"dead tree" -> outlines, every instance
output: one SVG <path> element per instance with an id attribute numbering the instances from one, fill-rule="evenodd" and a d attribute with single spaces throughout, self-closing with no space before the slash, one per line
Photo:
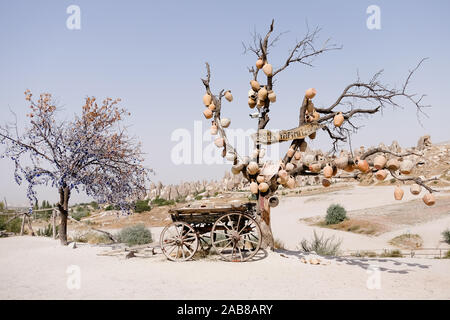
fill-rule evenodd
<path id="1" fill-rule="evenodd" d="M 342 142 L 350 142 L 351 133 L 357 132 L 358 128 L 353 120 L 362 115 L 372 115 L 382 111 L 386 106 L 399 107 L 399 97 L 414 105 L 418 114 L 423 113 L 423 109 L 430 106 L 422 104 L 423 97 L 408 92 L 408 85 L 412 76 L 424 60 L 420 61 L 414 69 L 410 70 L 400 89 L 392 88 L 379 82 L 383 71 L 377 72 L 369 81 L 365 82 L 359 79 L 345 87 L 339 97 L 329 106 L 315 107 L 312 101 L 317 92 L 312 87 L 306 91 L 299 108 L 299 120 L 297 128 L 275 132 L 265 129 L 269 121 L 270 105 L 276 101 L 274 90 L 274 80 L 280 76 L 283 71 L 297 63 L 311 67 L 314 59 L 323 53 L 341 48 L 326 41 L 320 46 L 316 45 L 320 29 L 309 30 L 301 41 L 297 42 L 279 68 L 273 68 L 269 56 L 269 50 L 279 39 L 279 35 L 271 39 L 274 28 L 273 19 L 268 31 L 264 37 L 258 34 L 254 35 L 252 45 L 244 46 L 246 51 L 255 54 L 257 60 L 256 65 L 248 69 L 251 75 L 249 98 L 248 103 L 250 108 L 258 110 L 258 129 L 255 139 L 255 150 L 250 157 L 240 157 L 227 138 L 225 128 L 229 126 L 229 121 L 223 121 L 221 114 L 222 101 L 224 97 L 231 102 L 233 98 L 230 91 L 222 90 L 214 95 L 211 89 L 211 67 L 206 63 L 206 78 L 202 79 L 206 92 L 202 100 L 205 105 L 204 116 L 212 121 L 211 133 L 220 135 L 215 141 L 218 147 L 223 148 L 222 156 L 233 162 L 232 172 L 237 175 L 241 172 L 250 183 L 250 189 L 257 197 L 261 228 L 263 235 L 263 247 L 273 248 L 274 242 L 270 224 L 270 208 L 279 202 L 273 196 L 279 186 L 294 188 L 296 176 L 320 176 L 324 187 L 331 185 L 330 178 L 353 178 L 358 180 L 372 172 L 380 180 L 385 179 L 388 173 L 399 182 L 413 181 L 419 188 L 423 187 L 431 193 L 424 196 L 424 202 L 431 206 L 434 202 L 433 189 L 425 183 L 431 181 L 405 175 L 411 174 L 411 168 L 404 168 L 411 162 L 404 157 L 418 154 L 413 151 L 397 154 L 385 149 L 373 149 L 355 157 L 350 147 L 350 152 L 341 151 L 339 157 L 334 156 Z M 314 139 L 319 128 L 327 133 L 332 142 L 333 154 L 325 157 L 310 159 L 304 155 L 307 148 L 307 139 Z M 284 141 L 291 141 L 288 151 L 278 163 L 274 164 L 262 162 L 261 144 L 270 144 Z M 352 175 L 341 175 L 339 170 L 356 173 Z M 259 71 L 263 71 L 262 78 Z"/>

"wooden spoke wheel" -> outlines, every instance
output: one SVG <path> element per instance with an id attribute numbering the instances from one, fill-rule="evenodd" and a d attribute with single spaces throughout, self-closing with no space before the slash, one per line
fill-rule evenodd
<path id="1" fill-rule="evenodd" d="M 168 259 L 172 261 L 184 261 L 188 260 L 193 257 L 193 256 L 197 250 L 199 242 L 198 237 L 195 231 L 189 224 L 182 222 L 174 222 L 164 228 L 161 234 L 160 239 L 161 250 Z"/>
<path id="2" fill-rule="evenodd" d="M 231 213 L 223 216 L 216 221 L 211 231 L 212 245 L 219 255 L 226 260 L 234 262 L 240 262 L 247 261 L 253 257 L 258 251 L 260 248 L 262 239 L 260 227 L 254 219 L 247 215 L 239 213 Z"/>

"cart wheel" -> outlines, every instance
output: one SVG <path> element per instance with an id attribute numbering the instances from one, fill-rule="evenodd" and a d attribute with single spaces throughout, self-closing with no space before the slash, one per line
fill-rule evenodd
<path id="1" fill-rule="evenodd" d="M 216 251 L 226 260 L 234 262 L 241 262 L 249 260 L 257 253 L 260 248 L 262 238 L 260 228 L 258 224 L 254 219 L 247 215 L 239 213 L 231 213 L 223 216 L 216 221 L 211 231 L 212 237 L 212 244 Z"/>
<path id="2" fill-rule="evenodd" d="M 161 234 L 160 241 L 161 249 L 164 254 L 169 260 L 174 261 L 185 261 L 193 257 L 193 256 L 197 250 L 199 241 L 198 242 L 198 237 L 195 231 L 189 224 L 182 222 L 174 222 L 164 228 Z"/>

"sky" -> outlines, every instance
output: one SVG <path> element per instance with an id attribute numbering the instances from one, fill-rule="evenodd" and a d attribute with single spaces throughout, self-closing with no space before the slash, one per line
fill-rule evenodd
<path id="1" fill-rule="evenodd" d="M 354 81 L 358 73 L 362 80 L 367 80 L 380 69 L 384 69 L 383 83 L 399 87 L 409 71 L 424 57 L 429 58 L 415 74 L 410 85 L 411 92 L 428 95 L 423 102 L 432 106 L 418 121 L 414 106 L 403 100 L 401 109 L 385 109 L 383 114 L 361 119 L 357 124 L 364 125 L 352 139 L 352 147 L 376 145 L 381 142 L 389 144 L 395 139 L 403 146 L 414 146 L 421 135 L 430 134 L 433 142 L 450 141 L 448 121 L 450 114 L 448 99 L 450 64 L 450 34 L 450 1 L 257 1 L 119 1 L 79 0 L 41 1 L 1 0 L 0 5 L 0 124 L 13 120 L 11 109 L 17 114 L 20 127 L 26 127 L 27 106 L 23 93 L 28 88 L 36 95 L 42 92 L 51 92 L 63 109 L 60 117 L 69 120 L 80 110 L 86 96 L 119 98 L 132 115 L 126 120 L 129 133 L 141 141 L 146 155 L 145 164 L 156 172 L 152 179 L 166 184 L 205 179 L 219 179 L 230 167 L 230 163 L 213 164 L 195 154 L 197 149 L 208 152 L 212 139 L 208 134 L 209 122 L 202 116 L 204 87 L 200 80 L 205 74 L 205 62 L 210 62 L 212 73 L 211 85 L 214 93 L 223 89 L 232 90 L 234 99 L 231 103 L 225 102 L 221 114 L 233 120 L 230 129 L 256 129 L 256 121 L 248 116 L 247 95 L 250 77 L 247 67 L 255 64 L 255 55 L 244 52 L 242 43 L 250 43 L 254 31 L 265 34 L 271 21 L 275 19 L 275 34 L 286 31 L 271 52 L 270 61 L 275 68 L 283 63 L 295 42 L 305 34 L 307 27 L 322 27 L 320 42 L 329 38 L 344 49 L 326 53 L 314 61 L 314 67 L 294 65 L 280 74 L 275 85 L 278 100 L 271 108 L 269 129 L 288 129 L 297 126 L 298 110 L 306 88 L 317 88 L 315 106 L 330 106 L 346 85 Z M 0 199 L 6 198 L 11 205 L 26 204 L 26 187 L 16 185 L 13 178 L 13 164 L 7 159 L 0 159 Z M 366 11 L 371 4 L 380 7 L 380 29 L 368 29 L 366 22 L 370 15 Z M 66 11 L 71 4 L 80 7 L 80 29 L 69 29 L 66 23 L 71 14 Z M 331 145 L 326 133 L 321 132 L 309 146 L 329 150 Z M 57 202 L 57 190 L 38 188 L 38 198 Z M 180 147 L 180 142 L 191 149 L 191 154 L 184 152 L 184 163 L 174 162 L 174 150 Z M 72 201 L 89 201 L 86 196 L 74 194 Z M 188 144 L 179 134 L 188 134 L 195 143 Z M 283 144 L 276 150 L 285 151 L 289 145 Z"/>

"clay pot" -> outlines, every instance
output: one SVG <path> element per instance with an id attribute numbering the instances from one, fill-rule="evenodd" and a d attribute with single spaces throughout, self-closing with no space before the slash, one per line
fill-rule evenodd
<path id="1" fill-rule="evenodd" d="M 306 98 L 310 99 L 314 98 L 317 92 L 315 88 L 310 88 L 306 90 L 305 95 Z"/>
<path id="2" fill-rule="evenodd" d="M 321 168 L 321 164 L 319 163 L 314 163 L 310 165 L 309 168 L 310 171 L 313 172 L 317 173 L 320 172 Z"/>
<path id="3" fill-rule="evenodd" d="M 219 148 L 224 146 L 224 139 L 220 137 L 218 138 L 216 138 L 214 142 L 217 147 L 219 147 Z"/>
<path id="4" fill-rule="evenodd" d="M 276 101 L 276 94 L 272 91 L 271 90 L 268 94 L 268 98 L 271 103 L 275 103 Z"/>
<path id="5" fill-rule="evenodd" d="M 340 127 L 343 123 L 344 121 L 344 117 L 340 111 L 339 113 L 334 116 L 333 122 L 336 127 Z"/>
<path id="6" fill-rule="evenodd" d="M 411 160 L 405 159 L 404 160 L 400 162 L 400 172 L 403 174 L 410 174 L 414 167 L 414 163 Z"/>
<path id="7" fill-rule="evenodd" d="M 232 121 L 228 118 L 222 118 L 220 121 L 221 124 L 223 128 L 228 128 L 231 122 Z"/>
<path id="8" fill-rule="evenodd" d="M 250 82 L 251 88 L 255 91 L 259 91 L 260 89 L 260 84 L 255 80 L 251 80 Z"/>
<path id="9" fill-rule="evenodd" d="M 424 203 L 428 206 L 431 206 L 435 204 L 435 198 L 433 194 L 429 193 L 428 193 L 424 195 L 422 199 Z"/>
<path id="10" fill-rule="evenodd" d="M 213 112 L 208 108 L 204 110 L 203 113 L 206 119 L 208 119 L 212 118 L 213 114 Z"/>
<path id="11" fill-rule="evenodd" d="M 257 92 L 252 89 L 251 88 L 248 92 L 248 97 L 252 99 L 252 100 L 256 100 L 257 98 Z"/>
<path id="12" fill-rule="evenodd" d="M 293 189 L 295 186 L 295 179 L 293 177 L 289 176 L 289 178 L 287 180 L 286 184 L 289 189 Z"/>
<path id="13" fill-rule="evenodd" d="M 266 88 L 261 88 L 258 92 L 258 99 L 263 101 L 266 100 L 267 96 L 268 96 L 268 92 Z"/>
<path id="14" fill-rule="evenodd" d="M 225 96 L 225 97 L 230 103 L 233 99 L 233 95 L 232 97 L 231 91 L 227 91 L 224 96 Z"/>
<path id="15" fill-rule="evenodd" d="M 286 179 L 288 175 L 286 170 L 282 169 L 283 170 L 279 170 L 278 175 L 281 179 Z"/>
<path id="16" fill-rule="evenodd" d="M 211 135 L 216 135 L 218 131 L 217 125 L 215 123 L 211 125 L 210 131 Z"/>
<path id="17" fill-rule="evenodd" d="M 232 166 L 231 170 L 234 175 L 236 175 L 240 173 L 243 167 L 243 166 L 242 162 L 241 164 L 237 164 Z"/>
<path id="18" fill-rule="evenodd" d="M 376 179 L 382 181 L 387 177 L 388 172 L 386 170 L 382 169 L 383 170 L 378 170 L 375 174 Z"/>
<path id="19" fill-rule="evenodd" d="M 256 101 L 250 98 L 249 97 L 248 102 L 249 107 L 253 109 L 256 105 Z"/>
<path id="20" fill-rule="evenodd" d="M 395 200 L 401 200 L 403 198 L 404 192 L 400 187 L 396 187 L 394 191 L 394 196 Z"/>
<path id="21" fill-rule="evenodd" d="M 313 162 L 315 158 L 314 155 L 310 154 L 308 154 L 304 156 L 304 160 L 302 161 L 306 164 L 304 165 L 309 165 Z"/>
<path id="22" fill-rule="evenodd" d="M 323 173 L 324 177 L 328 179 L 332 177 L 333 175 L 333 169 L 330 165 L 326 165 L 323 170 Z"/>
<path id="23" fill-rule="evenodd" d="M 294 156 L 295 150 L 294 148 L 290 147 L 287 152 L 287 156 L 290 158 L 292 158 Z"/>
<path id="24" fill-rule="evenodd" d="M 258 184 L 255 182 L 251 182 L 250 185 L 250 191 L 254 194 L 258 194 Z"/>
<path id="25" fill-rule="evenodd" d="M 291 171 L 295 168 L 294 164 L 290 163 L 287 163 L 286 166 L 286 171 Z"/>
<path id="26" fill-rule="evenodd" d="M 259 191 L 263 193 L 267 191 L 269 189 L 269 185 L 267 183 L 263 182 L 261 183 L 260 183 L 258 187 Z"/>
<path id="27" fill-rule="evenodd" d="M 312 140 L 316 138 L 316 132 L 315 132 L 311 134 L 310 133 L 309 138 Z"/>
<path id="28" fill-rule="evenodd" d="M 209 105 L 208 108 L 209 109 L 212 111 L 213 111 L 217 108 L 216 107 L 213 103 Z"/>
<path id="29" fill-rule="evenodd" d="M 301 152 L 305 152 L 307 148 L 307 145 L 306 141 L 303 141 L 300 145 L 300 150 Z"/>
<path id="30" fill-rule="evenodd" d="M 379 155 L 374 158 L 374 167 L 378 170 L 383 169 L 385 167 L 387 160 L 383 155 Z"/>
<path id="31" fill-rule="evenodd" d="M 357 166 L 360 171 L 364 173 L 368 172 L 370 168 L 368 162 L 365 160 L 358 160 Z"/>
<path id="32" fill-rule="evenodd" d="M 346 166 L 347 168 L 348 162 L 348 156 L 340 156 L 339 158 L 335 159 L 334 164 L 340 169 L 345 169 Z"/>
<path id="33" fill-rule="evenodd" d="M 397 171 L 398 170 L 400 166 L 400 162 L 395 158 L 391 158 L 393 159 L 388 160 L 386 166 L 389 170 Z"/>
<path id="34" fill-rule="evenodd" d="M 255 159 L 258 157 L 259 153 L 258 149 L 256 148 L 252 151 L 251 156 L 252 157 L 250 158 Z"/>
<path id="35" fill-rule="evenodd" d="M 207 94 L 206 93 L 203 97 L 203 102 L 205 106 L 209 106 L 211 104 L 212 100 L 212 99 L 211 95 Z"/>
<path id="36" fill-rule="evenodd" d="M 265 180 L 264 176 L 260 174 L 260 175 L 257 176 L 256 181 L 259 183 L 263 183 Z"/>
<path id="37" fill-rule="evenodd" d="M 322 179 L 322 185 L 325 187 L 329 187 L 331 184 L 330 180 L 326 179 Z"/>
<path id="38" fill-rule="evenodd" d="M 229 161 L 234 161 L 236 158 L 236 154 L 233 152 L 227 152 L 225 158 Z"/>
<path id="39" fill-rule="evenodd" d="M 261 107 L 265 105 L 265 101 L 263 100 L 258 99 L 257 101 L 257 105 Z"/>
<path id="40" fill-rule="evenodd" d="M 413 184 L 412 186 L 411 184 L 410 190 L 411 194 L 416 195 L 420 194 L 422 188 L 421 186 L 417 184 Z"/>
<path id="41" fill-rule="evenodd" d="M 272 76 L 273 72 L 273 68 L 271 64 L 267 63 L 263 66 L 262 71 L 263 69 L 263 71 L 266 75 L 267 76 Z"/>
<path id="42" fill-rule="evenodd" d="M 268 201 L 270 207 L 274 207 L 278 206 L 279 202 L 279 200 L 277 196 L 273 196 L 269 198 Z"/>
<path id="43" fill-rule="evenodd" d="M 301 158 L 301 152 L 297 150 L 294 154 L 295 161 L 296 160 L 300 160 Z"/>
<path id="44" fill-rule="evenodd" d="M 344 171 L 349 172 L 353 172 L 355 168 L 355 166 L 351 164 L 348 164 L 344 169 Z"/>
<path id="45" fill-rule="evenodd" d="M 266 153 L 266 149 L 260 149 L 259 154 L 260 160 L 262 157 L 263 159 Z"/>
<path id="46" fill-rule="evenodd" d="M 256 174 L 259 170 L 259 167 L 257 163 L 253 161 L 252 161 L 248 164 L 247 168 L 247 172 L 251 175 L 252 175 Z"/>
<path id="47" fill-rule="evenodd" d="M 262 59 L 258 59 L 256 62 L 256 67 L 259 69 L 263 68 L 264 64 L 264 61 Z"/>

